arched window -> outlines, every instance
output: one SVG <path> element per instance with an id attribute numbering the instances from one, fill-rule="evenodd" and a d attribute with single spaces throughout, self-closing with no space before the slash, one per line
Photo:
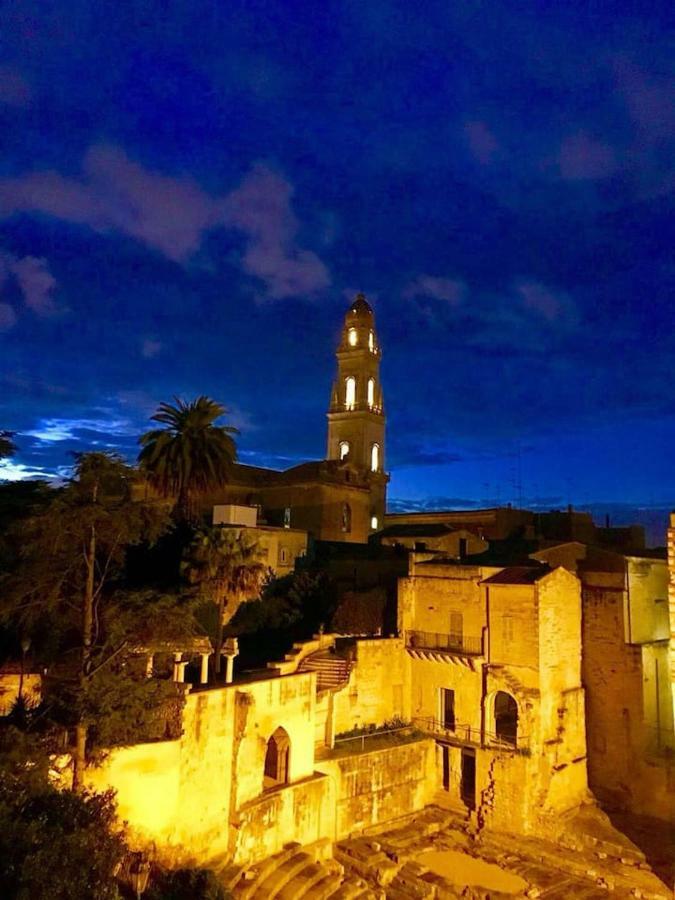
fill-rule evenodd
<path id="1" fill-rule="evenodd" d="M 344 503 L 342 511 L 342 523 L 341 528 L 344 533 L 351 533 L 351 509 L 349 503 Z"/>
<path id="2" fill-rule="evenodd" d="M 380 462 L 380 449 L 379 444 L 375 443 L 371 447 L 371 471 L 376 472 L 379 470 Z"/>
<path id="3" fill-rule="evenodd" d="M 367 384 L 367 402 L 370 409 L 374 406 L 375 398 L 375 381 L 373 378 L 369 378 Z"/>
<path id="4" fill-rule="evenodd" d="M 348 341 L 349 345 L 353 347 L 357 345 L 358 339 L 357 329 L 351 327 L 348 331 Z"/>
<path id="5" fill-rule="evenodd" d="M 518 709 L 515 699 L 509 694 L 502 691 L 498 691 L 495 696 L 494 705 L 494 713 L 495 731 L 496 737 L 500 740 L 515 746 L 517 742 L 518 716 Z"/>
<path id="6" fill-rule="evenodd" d="M 375 346 L 375 342 L 374 333 L 371 329 L 371 331 L 369 331 L 368 342 L 369 351 L 374 352 Z"/>
<path id="7" fill-rule="evenodd" d="M 354 409 L 356 400 L 356 379 L 352 376 L 350 376 L 345 379 L 345 407 L 348 409 Z"/>
<path id="8" fill-rule="evenodd" d="M 375 531 L 378 529 L 379 521 L 378 522 L 378 517 L 376 515 L 372 515 L 370 525 L 371 523 L 371 529 Z"/>
<path id="9" fill-rule="evenodd" d="M 350 445 L 348 441 L 342 441 L 339 445 L 339 459 L 343 460 L 349 455 L 350 449 Z"/>
<path id="10" fill-rule="evenodd" d="M 280 726 L 270 737 L 267 744 L 264 766 L 264 791 L 289 782 L 289 769 L 290 741 L 287 732 Z"/>

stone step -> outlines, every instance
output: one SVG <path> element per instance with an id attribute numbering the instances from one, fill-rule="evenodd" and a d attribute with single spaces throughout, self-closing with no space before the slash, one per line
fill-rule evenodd
<path id="1" fill-rule="evenodd" d="M 276 900 L 301 900 L 313 886 L 326 877 L 326 867 L 320 863 L 312 863 L 295 876 L 292 881 L 286 884 L 277 895 Z"/>
<path id="2" fill-rule="evenodd" d="M 328 900 L 336 891 L 340 886 L 342 882 L 342 875 L 338 873 L 330 873 L 321 880 L 313 885 L 303 896 L 304 900 Z"/>
<path id="3" fill-rule="evenodd" d="M 253 900 L 270 900 L 278 896 L 279 892 L 288 884 L 292 882 L 295 877 L 314 863 L 313 857 L 305 852 L 298 852 L 272 871 L 264 881 L 260 882 L 258 888 L 253 896 Z"/>
<path id="4" fill-rule="evenodd" d="M 351 879 L 343 881 L 337 891 L 330 896 L 330 900 L 357 900 L 357 898 L 363 898 L 369 891 L 367 883 L 360 879 Z"/>
<path id="5" fill-rule="evenodd" d="M 248 869 L 232 891 L 237 900 L 252 900 L 258 887 L 270 874 L 294 855 L 301 849 L 301 844 L 294 842 L 289 844 L 279 853 Z"/>

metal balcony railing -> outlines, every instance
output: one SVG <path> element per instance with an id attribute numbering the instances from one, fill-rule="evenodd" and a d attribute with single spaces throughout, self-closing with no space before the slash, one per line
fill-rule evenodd
<path id="1" fill-rule="evenodd" d="M 455 722 L 453 728 L 433 717 L 413 717 L 412 724 L 421 731 L 443 739 L 449 743 L 461 746 L 498 750 L 529 755 L 529 742 L 527 738 L 518 734 L 512 736 L 500 735 L 482 730 L 466 724 Z"/>
<path id="2" fill-rule="evenodd" d="M 483 652 L 483 642 L 481 637 L 435 633 L 414 630 L 406 632 L 406 646 L 411 649 L 430 650 L 442 651 L 459 655 L 472 656 L 480 656 Z"/>

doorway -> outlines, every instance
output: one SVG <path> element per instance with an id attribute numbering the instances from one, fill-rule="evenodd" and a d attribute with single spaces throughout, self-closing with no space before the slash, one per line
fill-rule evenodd
<path id="1" fill-rule="evenodd" d="M 442 782 L 443 790 L 447 792 L 450 790 L 450 748 L 446 745 L 441 745 L 442 755 Z"/>
<path id="2" fill-rule="evenodd" d="M 471 810 L 475 810 L 476 778 L 476 764 L 475 751 L 463 748 L 461 756 L 461 798 L 465 805 Z"/>

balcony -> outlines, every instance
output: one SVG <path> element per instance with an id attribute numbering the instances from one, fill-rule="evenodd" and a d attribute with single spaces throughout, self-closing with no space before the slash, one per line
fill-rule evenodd
<path id="1" fill-rule="evenodd" d="M 454 746 L 475 748 L 514 753 L 525 755 L 530 755 L 529 742 L 527 738 L 520 735 L 509 736 L 494 734 L 466 724 L 457 723 L 451 728 L 433 717 L 417 717 L 412 719 L 412 724 L 420 731 L 435 737 L 443 742 Z"/>
<path id="2" fill-rule="evenodd" d="M 475 670 L 475 659 L 483 656 L 483 641 L 482 637 L 458 635 L 411 630 L 406 632 L 406 648 L 411 656 L 420 659 L 445 662 L 457 662 Z"/>

